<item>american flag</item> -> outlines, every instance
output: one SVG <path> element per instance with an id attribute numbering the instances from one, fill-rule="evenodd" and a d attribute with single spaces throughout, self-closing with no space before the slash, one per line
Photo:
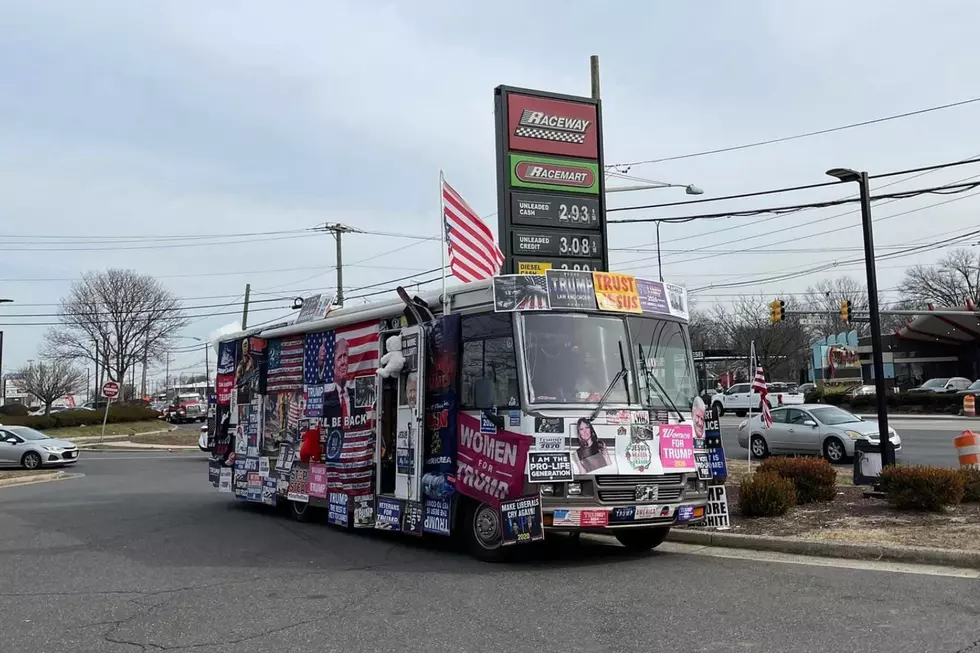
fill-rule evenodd
<path id="1" fill-rule="evenodd" d="M 504 260 L 503 254 L 494 241 L 492 232 L 475 212 L 447 182 L 442 180 L 442 190 L 444 218 L 450 268 L 455 276 L 465 282 L 487 279 L 497 274 Z"/>
<path id="2" fill-rule="evenodd" d="M 755 376 L 751 385 L 751 393 L 758 392 L 761 396 L 761 400 L 762 418 L 766 429 L 770 428 L 772 424 L 771 410 L 767 398 L 768 391 L 764 373 L 762 366 L 757 365 Z"/>
<path id="3" fill-rule="evenodd" d="M 270 340 L 268 345 L 267 392 L 271 393 L 301 390 L 303 382 L 304 342 L 304 336 L 294 336 L 281 339 Z"/>
<path id="4" fill-rule="evenodd" d="M 325 363 L 316 372 L 324 384 L 335 383 L 333 359 L 339 342 L 347 341 L 347 376 L 344 390 L 355 414 L 359 413 L 367 416 L 367 420 L 353 429 L 343 431 L 343 445 L 339 456 L 327 460 L 328 476 L 328 489 L 352 496 L 372 494 L 374 486 L 375 432 L 375 406 L 356 407 L 355 379 L 365 377 L 374 380 L 379 361 L 379 322 L 363 322 L 322 334 L 322 344 Z"/>

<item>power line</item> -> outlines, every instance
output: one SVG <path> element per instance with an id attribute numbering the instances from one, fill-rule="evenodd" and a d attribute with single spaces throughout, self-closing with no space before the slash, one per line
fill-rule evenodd
<path id="1" fill-rule="evenodd" d="M 806 138 L 814 136 L 837 132 L 923 114 L 970 104 L 980 101 L 980 97 L 965 100 L 922 109 L 820 130 L 811 131 L 795 135 L 754 142 L 740 145 L 654 159 L 612 164 L 605 166 L 607 168 L 618 168 L 680 160 L 735 151 Z"/>
<path id="2" fill-rule="evenodd" d="M 66 326 L 61 322 L 19 322 L 15 323 L 0 323 L 0 326 L 5 326 L 9 327 L 18 326 Z M 198 315 L 184 316 L 190 318 L 205 318 L 223 315 L 240 315 L 240 311 L 233 311 L 229 312 L 219 312 L 206 315 Z M 250 313 L 267 311 L 282 310 L 288 307 L 282 306 L 277 307 L 269 307 L 250 309 Z M 106 321 L 94 321 L 97 323 L 107 325 L 115 324 L 114 322 Z M 1 312 L 0 318 L 5 317 Z"/>
<path id="3" fill-rule="evenodd" d="M 0 251 L 15 251 L 19 252 L 28 251 L 50 252 L 61 251 L 80 251 L 84 252 L 138 250 L 196 247 L 227 246 L 241 244 L 249 244 L 258 242 L 265 243 L 273 241 L 290 240 L 318 235 L 316 232 L 311 231 L 306 233 L 276 237 L 265 237 L 260 241 L 252 239 L 218 241 L 169 243 L 149 245 L 98 247 L 56 247 L 44 248 L 22 247 L 8 248 L 0 247 Z"/>

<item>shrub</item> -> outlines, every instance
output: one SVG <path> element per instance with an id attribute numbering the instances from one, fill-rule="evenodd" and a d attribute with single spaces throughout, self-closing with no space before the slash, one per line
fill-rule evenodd
<path id="1" fill-rule="evenodd" d="M 0 407 L 0 415 L 23 417 L 28 415 L 29 411 L 27 407 L 21 404 L 15 403 L 10 403 Z"/>
<path id="2" fill-rule="evenodd" d="M 926 466 L 911 466 L 899 465 L 885 468 L 882 472 L 880 478 L 881 487 L 890 502 L 899 509 L 926 510 L 940 512 L 945 506 L 959 504 L 964 497 L 965 479 L 960 470 Z"/>
<path id="3" fill-rule="evenodd" d="M 813 458 L 770 458 L 764 461 L 758 469 L 758 473 L 774 473 L 790 481 L 794 485 L 797 504 L 805 504 L 820 501 L 832 501 L 837 493 L 837 473 L 833 466 L 823 458 Z"/>
<path id="4" fill-rule="evenodd" d="M 959 470 L 964 482 L 964 488 L 963 502 L 980 502 L 980 469 L 964 468 Z"/>
<path id="5" fill-rule="evenodd" d="M 47 416 L 13 416 L 0 419 L 0 423 L 25 426 L 43 431 L 54 428 L 76 427 L 86 425 L 97 425 L 102 423 L 104 416 L 104 410 L 71 410 L 52 414 Z M 155 420 L 159 415 L 151 409 L 138 406 L 112 406 L 109 410 L 107 423 L 119 423 Z"/>
<path id="6" fill-rule="evenodd" d="M 742 479 L 739 486 L 739 501 L 741 514 L 748 517 L 767 517 L 784 515 L 796 502 L 796 490 L 792 482 L 774 473 L 755 473 Z"/>

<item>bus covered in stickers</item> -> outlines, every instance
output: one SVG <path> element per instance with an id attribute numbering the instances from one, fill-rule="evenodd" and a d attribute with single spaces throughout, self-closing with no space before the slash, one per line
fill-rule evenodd
<path id="1" fill-rule="evenodd" d="M 458 535 L 478 559 L 495 560 L 552 532 L 607 534 L 634 551 L 660 545 L 673 525 L 704 522 L 709 485 L 723 483 L 724 455 L 706 445 L 704 405 L 699 399 L 688 331 L 687 295 L 683 287 L 612 273 L 548 269 L 545 275 L 506 275 L 450 288 L 446 293 L 411 297 L 400 287 L 394 300 L 339 308 L 310 297 L 295 322 L 228 335 L 217 344 L 216 393 L 209 399 L 209 482 L 243 501 L 282 507 L 300 521 L 316 516 L 342 528 L 391 530 L 418 537 Z"/>

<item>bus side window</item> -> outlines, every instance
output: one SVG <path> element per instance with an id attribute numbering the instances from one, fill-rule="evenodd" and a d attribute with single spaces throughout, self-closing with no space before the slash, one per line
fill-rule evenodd
<path id="1" fill-rule="evenodd" d="M 478 378 L 487 377 L 494 381 L 495 406 L 499 408 L 519 407 L 519 399 L 517 367 L 511 315 L 506 313 L 488 313 L 462 316 L 462 352 L 460 409 L 475 410 L 474 384 Z"/>

